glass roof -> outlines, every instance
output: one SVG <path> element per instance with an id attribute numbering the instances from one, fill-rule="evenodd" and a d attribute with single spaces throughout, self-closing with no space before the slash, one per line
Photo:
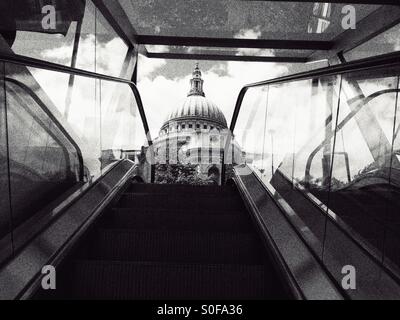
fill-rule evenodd
<path id="1" fill-rule="evenodd" d="M 331 41 L 344 31 L 342 27 L 342 9 L 345 4 L 334 4 L 306 2 L 264 1 L 205 0 L 118 0 L 127 14 L 138 35 L 188 37 L 231 38 L 246 39 L 283 40 L 308 40 Z M 366 5 L 354 4 L 357 22 L 361 20 L 379 8 L 379 5 Z"/>
<path id="2" fill-rule="evenodd" d="M 399 38 L 400 30 L 400 24 L 395 26 L 383 33 L 373 38 L 359 46 L 349 51 L 344 54 L 346 60 L 350 61 L 369 57 L 397 51 L 400 51 L 400 42 Z"/>

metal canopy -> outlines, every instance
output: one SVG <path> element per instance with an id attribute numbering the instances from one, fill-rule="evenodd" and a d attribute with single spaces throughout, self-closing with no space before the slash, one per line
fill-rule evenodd
<path id="1" fill-rule="evenodd" d="M 364 0 L 340 1 L 268 1 L 210 0 L 116 0 L 111 1 L 94 0 L 95 3 L 111 17 L 116 28 L 122 32 L 125 39 L 129 39 L 132 45 L 141 45 L 140 52 L 150 58 L 177 59 L 282 62 L 297 62 L 302 63 L 332 58 L 338 54 L 352 49 L 400 22 L 400 8 L 398 0 L 380 1 Z M 345 15 L 341 10 L 350 3 L 355 9 L 357 25 L 355 30 L 343 30 L 342 21 Z"/>

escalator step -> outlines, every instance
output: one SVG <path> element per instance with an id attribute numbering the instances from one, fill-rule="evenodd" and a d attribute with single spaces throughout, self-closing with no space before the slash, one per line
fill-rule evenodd
<path id="1" fill-rule="evenodd" d="M 242 210 L 219 210 L 196 208 L 191 209 L 193 210 L 177 208 L 179 209 L 175 209 L 162 208 L 140 207 L 142 206 L 134 207 L 118 207 L 118 205 L 111 211 L 118 212 L 124 212 L 134 214 L 138 213 L 139 214 L 143 214 L 152 213 L 169 215 L 178 216 L 176 217 L 187 215 L 242 215 L 249 216 Z"/>
<path id="2" fill-rule="evenodd" d="M 127 188 L 126 192 L 131 193 L 163 193 L 170 194 L 179 193 L 183 194 L 206 195 L 231 195 L 235 194 L 236 190 L 235 188 L 227 186 L 197 186 L 193 185 L 165 184 L 132 184 Z"/>
<path id="3" fill-rule="evenodd" d="M 140 194 L 132 193 L 125 193 L 121 198 L 117 206 L 120 208 L 139 208 L 158 209 L 179 210 L 183 210 L 192 211 L 190 210 L 237 211 L 243 208 L 243 203 L 239 197 L 229 196 L 193 196 L 193 197 L 181 194 L 161 194 L 139 193 Z"/>
<path id="4" fill-rule="evenodd" d="M 70 298 L 79 299 L 272 299 L 280 297 L 280 289 L 274 274 L 261 265 L 198 265 L 176 264 L 165 264 L 141 262 L 95 261 L 79 260 L 73 264 L 71 278 L 68 282 L 70 287 L 69 292 Z"/>
<path id="5" fill-rule="evenodd" d="M 181 232 L 170 232 L 150 230 L 141 231 L 125 229 L 124 230 L 114 229 L 100 229 L 88 248 L 87 256 L 97 260 L 146 261 L 156 261 L 179 262 L 198 263 L 253 264 L 258 264 L 263 263 L 263 257 L 262 246 L 258 240 L 253 234 L 243 233 L 227 233 L 193 232 L 189 231 Z"/>
<path id="6" fill-rule="evenodd" d="M 199 213 L 168 211 L 155 211 L 147 212 L 128 209 L 119 209 L 109 213 L 106 222 L 109 228 L 122 229 L 147 229 L 170 230 L 195 231 L 206 231 L 213 232 L 217 231 L 226 232 L 248 232 L 252 231 L 252 227 L 250 219 L 245 214 L 237 214 L 223 213 L 219 214 Z"/>

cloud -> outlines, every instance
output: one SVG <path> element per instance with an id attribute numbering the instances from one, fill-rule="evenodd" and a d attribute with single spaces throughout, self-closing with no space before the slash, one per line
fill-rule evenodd
<path id="1" fill-rule="evenodd" d="M 103 43 L 96 40 L 95 36 L 90 34 L 85 36 L 80 40 L 77 56 L 77 62 L 76 67 L 82 69 L 115 76 L 119 76 L 120 71 L 128 49 L 122 40 L 118 38 L 115 38 L 109 41 Z M 55 48 L 45 50 L 41 52 L 41 58 L 65 65 L 70 65 L 72 54 L 72 44 L 70 45 L 65 45 Z"/>
<path id="2" fill-rule="evenodd" d="M 256 26 L 255 28 L 245 29 L 241 29 L 238 33 L 234 35 L 234 38 L 239 39 L 259 39 L 261 36 L 261 30 L 260 26 Z"/>
<path id="3" fill-rule="evenodd" d="M 164 45 L 146 45 L 145 47 L 149 53 L 150 52 L 163 53 L 171 51 L 170 50 L 170 46 Z"/>
<path id="4" fill-rule="evenodd" d="M 166 64 L 166 60 L 164 59 L 146 59 L 143 55 L 139 54 L 138 67 L 138 71 L 140 75 L 140 78 L 146 78 L 151 76 L 153 72 L 154 72 Z"/>
<path id="5" fill-rule="evenodd" d="M 272 49 L 268 49 L 248 48 L 238 48 L 237 51 L 236 55 L 262 56 L 274 56 L 274 50 Z M 241 29 L 238 33 L 234 35 L 234 38 L 239 39 L 260 39 L 262 34 L 260 25 L 255 27 L 256 28 L 246 29 Z"/>

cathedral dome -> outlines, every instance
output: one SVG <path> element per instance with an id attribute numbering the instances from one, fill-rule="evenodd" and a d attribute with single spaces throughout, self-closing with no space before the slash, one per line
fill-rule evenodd
<path id="1" fill-rule="evenodd" d="M 223 128 L 227 128 L 227 122 L 225 116 L 215 103 L 205 97 L 203 90 L 203 82 L 198 64 L 197 63 L 191 81 L 191 89 L 183 105 L 169 114 L 166 119 L 164 125 L 172 121 L 191 120 L 191 119 L 207 121 L 215 124 Z"/>

